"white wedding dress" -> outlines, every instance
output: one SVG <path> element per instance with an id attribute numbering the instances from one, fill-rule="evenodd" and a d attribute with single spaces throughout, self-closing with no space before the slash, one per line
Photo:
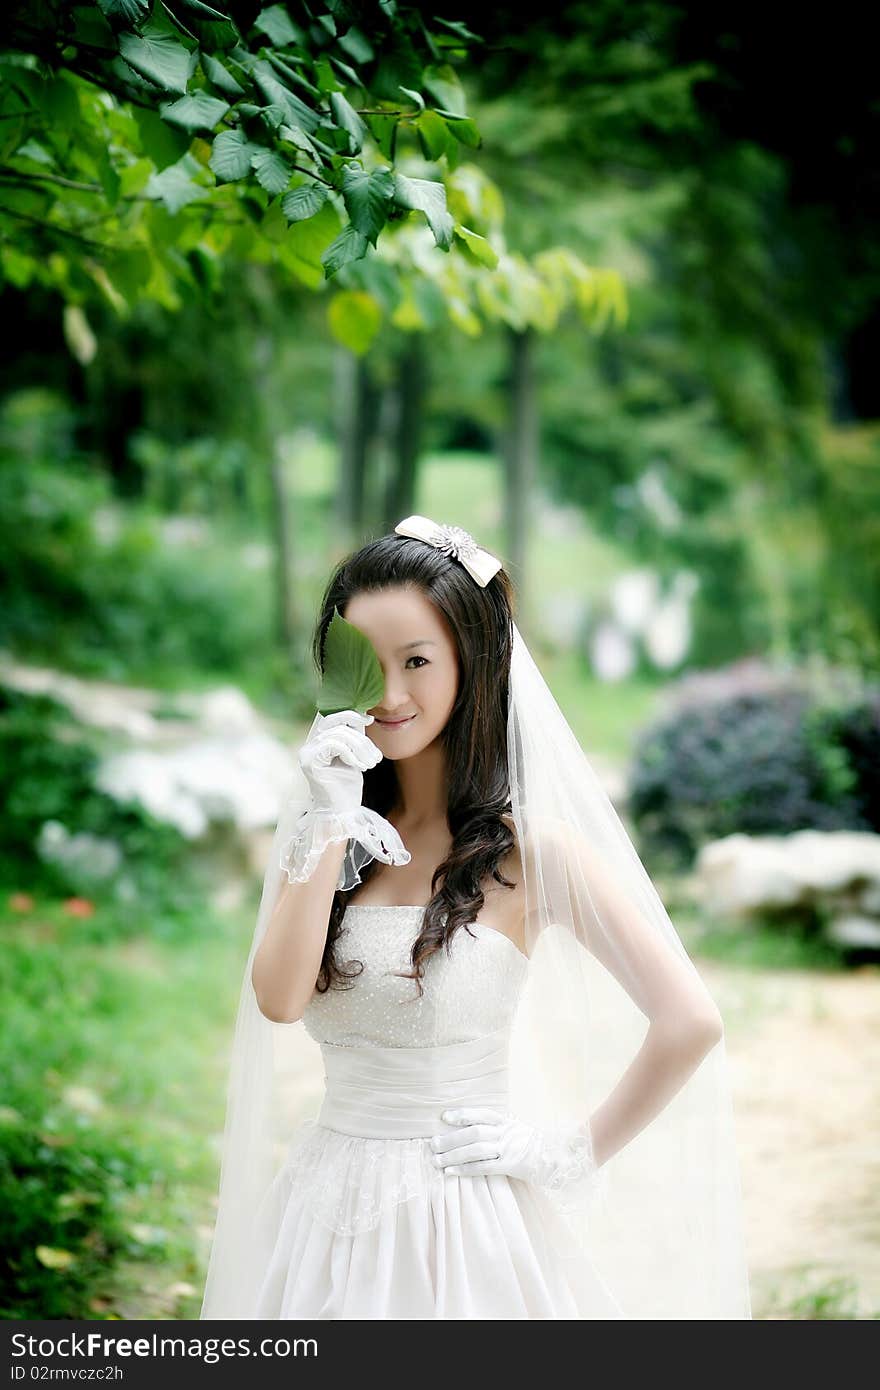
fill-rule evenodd
<path id="1" fill-rule="evenodd" d="M 424 908 L 351 903 L 337 945 L 338 959 L 363 961 L 364 969 L 351 987 L 313 994 L 302 1020 L 309 1034 L 320 1044 L 327 1086 L 318 1116 L 299 1125 L 283 1163 L 255 1219 L 271 1250 L 254 1317 L 269 1319 L 603 1319 L 623 1317 L 616 1300 L 570 1238 L 546 1195 L 534 1185 L 502 1175 L 451 1176 L 434 1165 L 430 1137 L 449 1130 L 440 1113 L 453 1103 L 508 1109 L 507 1064 L 511 1024 L 530 966 L 527 958 L 506 935 L 476 922 L 457 931 L 448 952 L 443 948 L 425 963 L 421 999 L 415 982 L 392 973 L 410 970 L 409 955 Z"/>

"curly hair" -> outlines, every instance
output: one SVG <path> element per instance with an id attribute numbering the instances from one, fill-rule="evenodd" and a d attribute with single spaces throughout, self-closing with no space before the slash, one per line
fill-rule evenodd
<path id="1" fill-rule="evenodd" d="M 448 794 L 447 819 L 452 841 L 448 856 L 433 872 L 431 897 L 411 953 L 412 974 L 421 996 L 423 966 L 431 955 L 450 944 L 455 931 L 473 921 L 486 901 L 480 886 L 489 875 L 505 887 L 516 888 L 498 868 L 516 841 L 503 816 L 511 812 L 507 750 L 507 725 L 514 610 L 513 585 L 502 567 L 484 588 L 478 585 L 458 560 L 419 540 L 392 533 L 369 542 L 338 563 L 325 589 L 312 643 L 313 659 L 323 673 L 326 632 L 336 607 L 344 617 L 347 604 L 358 593 L 417 587 L 445 615 L 456 644 L 459 666 L 459 687 L 453 708 L 441 736 L 446 762 Z M 317 992 L 349 987 L 364 968 L 346 971 L 337 957 L 336 943 L 341 933 L 348 893 L 337 889 L 331 905 L 328 933 L 316 985 Z M 397 775 L 392 761 L 384 759 L 364 772 L 363 804 L 386 817 L 396 798 Z M 367 882 L 379 868 L 374 859 L 361 870 L 361 882 Z"/>

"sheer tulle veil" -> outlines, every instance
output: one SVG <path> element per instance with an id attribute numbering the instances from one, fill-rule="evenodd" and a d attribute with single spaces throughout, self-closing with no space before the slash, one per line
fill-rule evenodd
<path id="1" fill-rule="evenodd" d="M 638 1052 L 651 1021 L 674 1003 L 697 1013 L 714 1005 L 616 811 L 511 618 L 512 650 L 507 735 L 510 800 L 525 885 L 528 974 L 510 1039 L 510 1108 L 537 1125 L 552 1127 L 583 1123 L 608 1095 Z M 572 1184 L 552 1196 L 583 1255 L 569 1277 L 601 1278 L 626 1319 L 748 1319 L 751 1315 L 727 1040 L 722 1036 L 656 1118 L 600 1167 L 597 1179 Z M 259 1012 L 251 982 L 251 965 L 282 883 L 284 848 L 310 802 L 304 777 L 297 767 L 275 830 L 254 931 L 243 974 L 232 1047 L 216 1222 L 201 1318 L 250 1318 L 272 1237 L 256 1218 L 302 1113 L 291 1114 L 291 1079 L 320 1059 L 302 1024 L 274 1025 Z M 451 562 L 466 561 L 476 582 L 483 582 L 488 555 L 465 532 L 410 517 L 436 544 L 457 532 L 467 543 L 447 546 Z M 352 840 L 338 886 L 356 883 L 365 852 Z"/>

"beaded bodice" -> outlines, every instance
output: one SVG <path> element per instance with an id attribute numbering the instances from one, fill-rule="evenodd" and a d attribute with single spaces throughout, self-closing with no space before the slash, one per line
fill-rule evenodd
<path id="1" fill-rule="evenodd" d="M 340 962 L 361 961 L 364 967 L 351 986 L 313 994 L 302 1016 L 307 1032 L 317 1041 L 349 1046 L 428 1047 L 482 1037 L 511 1025 L 529 967 L 528 959 L 507 936 L 476 921 L 456 931 L 448 951 L 443 947 L 424 964 L 421 998 L 416 981 L 393 973 L 411 970 L 410 951 L 419 931 L 423 907 L 356 904 L 347 906 L 336 948 Z"/>

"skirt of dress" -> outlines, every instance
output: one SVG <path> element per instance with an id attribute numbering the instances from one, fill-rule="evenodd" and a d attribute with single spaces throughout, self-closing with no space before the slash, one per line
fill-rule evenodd
<path id="1" fill-rule="evenodd" d="M 452 1176 L 434 1168 L 427 1139 L 359 1139 L 309 1121 L 262 1205 L 257 1218 L 271 1252 L 253 1316 L 264 1319 L 370 1320 L 453 1319 L 619 1319 L 624 1313 L 542 1192 L 528 1183 L 500 1175 Z M 340 1220 L 345 1211 L 362 1219 Z"/>

